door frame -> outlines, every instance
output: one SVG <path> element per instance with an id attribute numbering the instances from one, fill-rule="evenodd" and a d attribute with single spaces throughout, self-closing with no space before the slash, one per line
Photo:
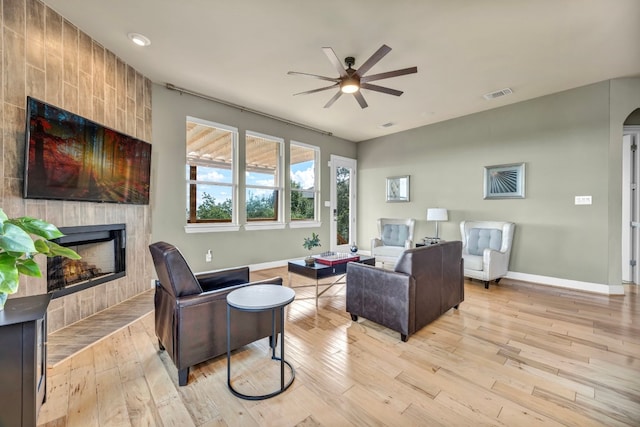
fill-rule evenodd
<path id="1" fill-rule="evenodd" d="M 640 202 L 639 188 L 640 182 L 640 152 L 637 147 L 640 142 L 640 126 L 623 126 L 622 159 L 622 224 L 621 237 L 622 251 L 621 255 L 622 282 L 640 284 Z M 633 151 L 632 146 L 637 146 Z"/>
<path id="2" fill-rule="evenodd" d="M 337 252 L 349 252 L 349 246 L 351 242 L 357 242 L 357 160 L 332 154 L 329 161 L 330 173 L 330 250 Z M 351 169 L 352 173 L 350 180 L 350 207 L 349 211 L 350 221 L 350 236 L 346 245 L 337 245 L 337 218 L 335 214 L 337 209 L 337 186 L 336 175 L 338 167 L 345 167 Z"/>

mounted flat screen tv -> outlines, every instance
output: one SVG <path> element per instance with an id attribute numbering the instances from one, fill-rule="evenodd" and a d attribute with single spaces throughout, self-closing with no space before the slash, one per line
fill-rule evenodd
<path id="1" fill-rule="evenodd" d="M 62 109 L 29 97 L 27 99 L 24 198 L 118 203 L 129 204 L 149 204 L 151 144 L 119 132 Z"/>

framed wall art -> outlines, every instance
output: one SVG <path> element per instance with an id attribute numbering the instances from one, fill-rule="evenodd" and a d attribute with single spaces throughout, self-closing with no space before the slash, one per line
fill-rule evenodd
<path id="1" fill-rule="evenodd" d="M 525 163 L 508 164 L 491 166 L 484 167 L 484 199 L 525 198 Z"/>
<path id="2" fill-rule="evenodd" d="M 410 198 L 410 182 L 408 174 L 407 176 L 403 176 L 389 177 L 386 180 L 386 202 L 409 202 Z"/>

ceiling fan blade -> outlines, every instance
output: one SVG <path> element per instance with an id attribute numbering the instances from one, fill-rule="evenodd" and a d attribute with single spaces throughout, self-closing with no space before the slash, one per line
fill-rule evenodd
<path id="1" fill-rule="evenodd" d="M 356 74 L 362 78 L 364 74 L 368 71 L 379 61 L 387 54 L 392 50 L 388 45 L 383 45 L 370 57 L 357 69 Z"/>
<path id="2" fill-rule="evenodd" d="M 333 85 L 329 86 L 312 90 L 302 92 L 298 93 L 295 93 L 294 96 L 298 95 L 302 95 L 315 93 L 327 90 L 332 89 L 338 86 L 339 84 L 340 83 L 336 83 Z"/>
<path id="3" fill-rule="evenodd" d="M 403 94 L 403 91 L 401 91 L 389 88 L 371 84 L 367 83 L 361 83 L 361 88 L 375 91 L 391 95 L 399 96 Z"/>
<path id="4" fill-rule="evenodd" d="M 331 47 L 323 47 L 322 49 L 325 54 L 336 70 L 339 74 L 343 78 L 349 77 L 341 62 Z"/>
<path id="5" fill-rule="evenodd" d="M 335 82 L 339 82 L 341 80 L 338 78 L 334 78 L 317 75 L 308 73 L 290 71 L 286 74 L 291 75 L 297 75 L 305 77 L 309 77 L 327 81 Z"/>
<path id="6" fill-rule="evenodd" d="M 361 83 L 366 83 L 372 81 L 390 78 L 410 74 L 417 73 L 417 67 L 413 66 L 415 67 L 411 67 L 388 72 L 371 75 L 360 78 Z"/>
<path id="7" fill-rule="evenodd" d="M 352 94 L 354 95 L 354 96 L 360 105 L 362 109 L 369 107 L 361 92 L 359 91 Z"/>
<path id="8" fill-rule="evenodd" d="M 328 108 L 342 95 L 342 91 L 341 90 L 337 90 L 339 91 L 325 104 L 324 108 Z"/>

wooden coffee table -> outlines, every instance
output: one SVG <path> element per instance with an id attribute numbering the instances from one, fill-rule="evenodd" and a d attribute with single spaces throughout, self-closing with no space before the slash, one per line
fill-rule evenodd
<path id="1" fill-rule="evenodd" d="M 344 263 L 332 265 L 327 265 L 316 262 L 313 266 L 306 265 L 304 260 L 294 260 L 288 262 L 289 287 L 311 287 L 315 286 L 315 292 L 316 306 L 318 303 L 318 298 L 334 285 L 345 283 L 342 280 L 345 276 L 348 263 Z M 292 286 L 292 273 L 315 280 L 315 285 L 306 285 Z M 356 262 L 375 266 L 375 257 L 360 255 L 360 260 L 351 262 Z M 318 283 L 321 279 L 338 276 L 332 283 Z M 327 287 L 319 292 L 319 286 L 325 286 Z"/>

